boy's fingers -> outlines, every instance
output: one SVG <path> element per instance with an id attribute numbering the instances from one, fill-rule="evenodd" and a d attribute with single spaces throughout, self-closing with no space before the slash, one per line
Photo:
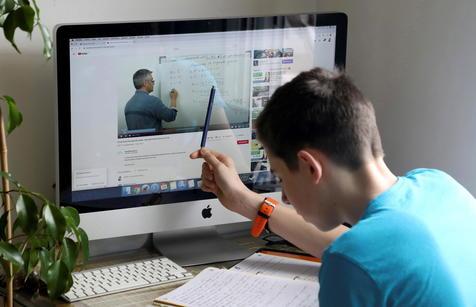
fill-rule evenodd
<path id="1" fill-rule="evenodd" d="M 203 148 L 201 149 L 200 150 L 200 154 L 203 159 L 213 168 L 211 169 L 216 169 L 223 163 L 217 158 L 217 154 L 209 149 Z"/>
<path id="2" fill-rule="evenodd" d="M 192 159 L 202 158 L 201 157 L 200 150 L 198 150 L 193 152 L 192 152 L 189 157 Z"/>
<path id="3" fill-rule="evenodd" d="M 201 151 L 202 155 L 207 151 L 214 155 L 218 160 L 219 161 L 227 166 L 233 166 L 233 160 L 229 157 L 227 155 L 220 153 L 222 152 L 215 151 L 207 148 L 203 148 L 199 151 Z"/>
<path id="4" fill-rule="evenodd" d="M 216 185 L 212 183 L 208 183 L 202 182 L 202 184 L 201 189 L 206 192 L 211 192 L 215 193 L 216 189 Z"/>
<path id="5" fill-rule="evenodd" d="M 213 166 L 217 166 L 221 163 L 222 163 L 229 167 L 234 165 L 233 164 L 233 160 L 229 157 L 226 155 L 216 151 L 206 148 L 202 148 L 198 150 L 191 153 L 190 156 L 191 159 L 203 158 Z"/>
<path id="6" fill-rule="evenodd" d="M 207 148 L 202 148 L 198 150 L 191 153 L 190 156 L 191 159 L 203 158 L 209 165 L 211 170 L 217 169 L 222 164 L 229 168 L 234 168 L 234 164 L 232 159 L 226 155 L 212 150 Z"/>
<path id="7" fill-rule="evenodd" d="M 211 181 L 213 178 L 213 169 L 211 165 L 209 163 L 205 162 L 202 165 L 202 174 L 206 176 L 204 177 L 210 178 Z"/>

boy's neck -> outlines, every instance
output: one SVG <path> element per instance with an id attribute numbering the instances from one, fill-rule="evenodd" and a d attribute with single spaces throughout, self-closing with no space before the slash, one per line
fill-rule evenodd
<path id="1" fill-rule="evenodd" d="M 355 171 L 349 172 L 341 172 L 336 179 L 339 180 L 339 186 L 342 191 L 337 191 L 337 195 L 341 195 L 339 203 L 341 214 L 344 221 L 353 225 L 357 223 L 365 212 L 370 201 L 377 197 L 377 196 L 391 187 L 397 182 L 397 178 L 386 165 L 382 158 L 371 160 Z"/>

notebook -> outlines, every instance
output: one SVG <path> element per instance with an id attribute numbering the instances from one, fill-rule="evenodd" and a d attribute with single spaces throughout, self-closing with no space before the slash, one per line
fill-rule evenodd
<path id="1" fill-rule="evenodd" d="M 254 254 L 228 270 L 210 267 L 204 270 L 191 280 L 182 286 L 154 300 L 154 305 L 165 306 L 185 306 L 190 307 L 217 306 L 318 306 L 318 293 L 319 289 L 318 276 L 320 263 L 311 259 L 307 260 L 294 258 L 291 254 L 281 253 L 280 255 L 263 253 L 259 252 Z"/>

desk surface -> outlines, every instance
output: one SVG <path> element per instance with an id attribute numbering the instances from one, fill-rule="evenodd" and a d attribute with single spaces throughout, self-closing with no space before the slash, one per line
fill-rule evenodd
<path id="1" fill-rule="evenodd" d="M 77 307 L 94 306 L 114 307 L 139 306 L 153 306 L 152 303 L 155 298 L 164 294 L 176 288 L 185 282 L 176 282 L 160 286 L 150 287 L 118 293 L 90 299 L 70 304 L 59 301 L 55 302 L 56 306 L 66 307 L 73 306 Z M 131 261 L 139 260 L 158 256 L 157 254 L 145 250 L 141 250 L 136 252 L 102 258 L 94 261 L 85 266 L 85 269 L 89 269 Z M 236 242 L 252 250 L 256 250 L 264 245 L 264 241 L 253 238 L 250 236 L 235 239 Z M 188 267 L 186 268 L 195 275 L 205 268 L 212 266 L 222 268 L 229 268 L 240 261 L 228 261 L 218 263 Z"/>

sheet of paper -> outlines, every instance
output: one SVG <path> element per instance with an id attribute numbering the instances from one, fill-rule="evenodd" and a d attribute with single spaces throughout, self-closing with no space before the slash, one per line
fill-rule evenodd
<path id="1" fill-rule="evenodd" d="M 318 306 L 318 283 L 299 280 L 291 280 L 283 278 L 260 275 L 256 275 L 234 271 L 214 268 L 207 268 L 190 281 L 184 285 L 159 298 L 161 300 L 192 307 L 227 306 L 227 307 L 240 306 L 256 307 L 261 306 L 273 306 L 278 307 L 283 306 Z"/>
<path id="2" fill-rule="evenodd" d="M 321 264 L 316 262 L 279 256 L 255 253 L 230 269 L 235 271 L 246 272 L 254 274 L 262 274 L 270 276 L 276 276 L 298 280 L 305 280 L 318 282 L 318 275 Z"/>

